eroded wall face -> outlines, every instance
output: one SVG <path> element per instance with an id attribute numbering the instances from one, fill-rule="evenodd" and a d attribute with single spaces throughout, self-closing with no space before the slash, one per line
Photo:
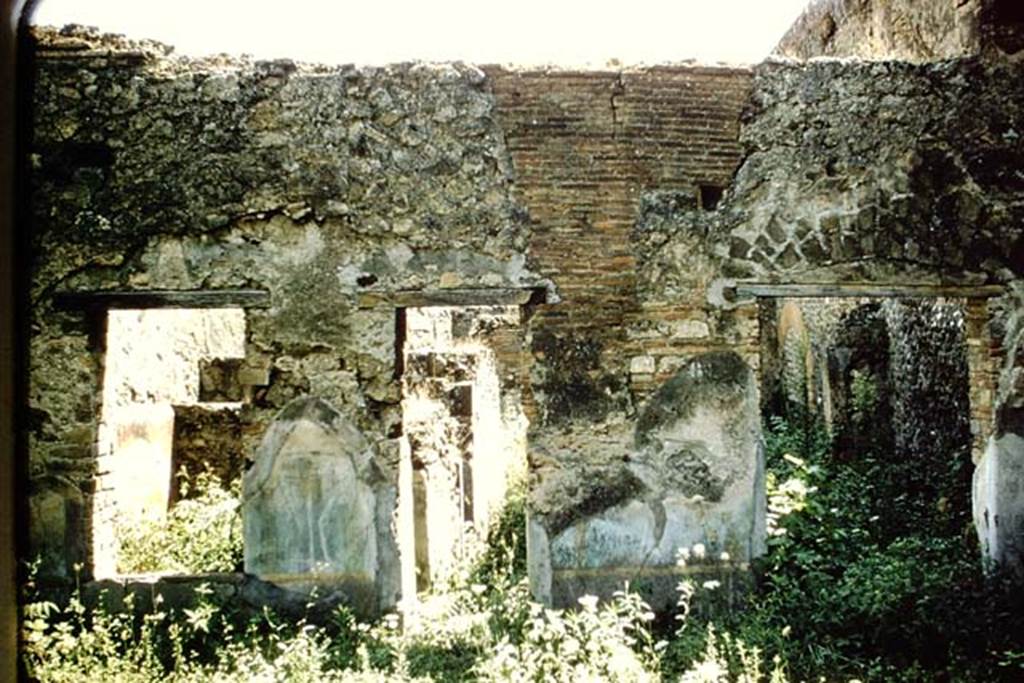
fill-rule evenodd
<path id="1" fill-rule="evenodd" d="M 818 0 L 810 5 L 781 40 L 775 51 L 780 56 L 801 59 L 821 56 L 854 57 L 865 59 L 891 59 L 922 62 L 976 55 L 981 47 L 981 17 L 985 0 L 966 0 L 962 2 L 915 2 L 911 0 Z"/>
<path id="2" fill-rule="evenodd" d="M 790 283 L 961 284 L 1005 283 L 1005 293 L 989 301 L 971 300 L 965 311 L 973 458 L 984 472 L 983 452 L 1001 452 L 1011 463 L 1020 458 L 1013 439 L 1002 440 L 1004 450 L 993 451 L 993 439 L 1018 430 L 1008 409 L 1020 344 L 1017 337 L 1024 223 L 1020 199 L 1024 190 L 1017 173 L 1024 151 L 1019 133 L 1022 126 L 1021 72 L 1018 66 L 981 61 L 957 62 L 920 66 L 894 62 L 875 64 L 821 61 L 801 66 L 768 63 L 756 68 L 751 105 L 741 138 L 748 152 L 718 210 L 712 213 L 676 209 L 644 225 L 655 232 L 638 243 L 638 282 L 658 294 L 691 271 L 691 259 L 681 256 L 686 246 L 703 243 L 722 277 L 708 288 L 709 302 L 742 313 L 754 300 L 729 295 L 729 282 L 743 280 Z M 1000 519 L 1017 517 L 1015 499 L 977 476 L 974 497 L 976 509 L 986 490 L 1008 507 Z M 1004 548 L 1013 547 L 1019 526 L 1012 522 L 1001 532 Z M 1011 466 L 999 480 L 1012 489 L 1017 478 Z"/>
<path id="3" fill-rule="evenodd" d="M 675 588 L 683 568 L 678 562 L 680 551 L 712 556 L 710 571 L 717 581 L 738 568 L 745 571 L 750 560 L 764 552 L 765 518 L 764 473 L 758 393 L 753 371 L 733 351 L 698 354 L 665 383 L 644 407 L 636 422 L 632 441 L 614 478 L 587 482 L 584 496 L 573 510 L 563 509 L 559 516 L 534 514 L 529 521 L 531 588 L 539 599 L 560 606 L 572 606 L 582 594 L 609 596 L 627 582 L 658 611 L 672 608 L 676 598 Z"/>
<path id="4" fill-rule="evenodd" d="M 776 46 L 774 53 L 785 58 L 841 57 L 871 60 L 895 60 L 921 63 L 983 55 L 989 59 L 1018 61 L 1024 53 L 1024 15 L 1017 0 L 959 0 L 955 2 L 916 2 L 912 0 L 818 0 L 811 3 Z"/>

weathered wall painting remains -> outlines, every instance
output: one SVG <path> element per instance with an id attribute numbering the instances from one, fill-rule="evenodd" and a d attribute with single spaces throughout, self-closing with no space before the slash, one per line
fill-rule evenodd
<path id="1" fill-rule="evenodd" d="M 267 581 L 296 590 L 309 591 L 317 587 L 343 591 L 357 608 L 372 613 L 379 604 L 393 604 L 398 596 L 397 553 L 390 523 L 397 492 L 388 482 L 376 460 L 375 449 L 358 428 L 322 399 L 300 398 L 289 403 L 274 420 L 256 452 L 254 465 L 244 475 L 242 505 L 244 525 L 245 571 Z M 382 590 L 392 594 L 377 595 Z"/>
<path id="2" fill-rule="evenodd" d="M 534 593 L 551 604 L 571 605 L 580 594 L 611 594 L 625 583 L 640 591 L 657 610 L 670 607 L 678 575 L 677 552 L 702 545 L 727 567 L 744 566 L 764 551 L 765 523 L 764 474 L 758 395 L 753 372 L 735 352 L 716 352 L 695 356 L 659 389 L 638 417 L 631 452 L 625 456 L 620 476 L 630 489 L 627 495 L 611 495 L 599 489 L 572 518 L 533 517 L 530 524 L 531 571 Z"/>

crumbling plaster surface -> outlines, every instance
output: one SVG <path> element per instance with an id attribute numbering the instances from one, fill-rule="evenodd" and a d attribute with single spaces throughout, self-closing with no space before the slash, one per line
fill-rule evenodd
<path id="1" fill-rule="evenodd" d="M 564 500 L 556 515 L 541 513 L 535 508 L 529 524 L 531 584 L 536 595 L 557 606 L 570 606 L 582 593 L 605 594 L 618 582 L 627 581 L 659 610 L 672 606 L 672 588 L 666 586 L 681 570 L 676 567 L 677 551 L 701 547 L 723 561 L 721 567 L 743 566 L 764 551 L 765 497 L 759 402 L 754 374 L 738 355 L 729 351 L 697 355 L 665 383 L 641 412 L 630 444 L 617 444 L 624 454 L 618 473 L 598 483 L 585 474 L 583 481 L 590 485 L 558 490 L 559 498 L 575 499 L 571 495 L 582 487 L 588 496 L 576 496 L 577 506 L 567 515 Z"/>
<path id="2" fill-rule="evenodd" d="M 973 505 L 974 519 L 982 549 L 993 563 L 1011 569 L 1018 577 L 1024 577 L 1024 283 L 1017 281 L 1001 303 L 1002 309 L 995 312 L 993 336 L 1004 351 L 1004 360 L 999 377 L 994 404 L 994 432 L 988 441 L 986 450 L 976 465 L 973 484 Z"/>

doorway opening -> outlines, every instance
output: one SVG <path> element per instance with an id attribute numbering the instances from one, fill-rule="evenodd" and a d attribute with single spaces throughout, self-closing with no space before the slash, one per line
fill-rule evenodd
<path id="1" fill-rule="evenodd" d="M 242 308 L 176 309 L 112 309 L 108 310 L 101 411 L 98 432 L 98 466 L 92 508 L 92 562 L 94 578 L 108 578 L 141 572 L 121 555 L 121 537 L 133 530 L 165 519 L 171 506 L 183 495 L 177 479 L 178 470 L 194 468 L 194 463 L 181 455 L 195 450 L 196 439 L 191 430 L 176 429 L 176 412 L 185 411 L 190 417 L 186 422 L 193 425 L 225 411 L 234 417 L 241 405 L 241 396 L 226 387 L 220 361 L 236 362 L 245 356 L 245 314 Z M 167 573 L 174 570 L 151 567 L 152 573 Z M 190 448 L 175 448 L 182 442 L 188 440 Z"/>
<path id="2" fill-rule="evenodd" d="M 971 321 L 977 314 L 978 303 L 966 299 L 853 297 L 849 298 L 789 298 L 761 299 L 762 402 L 769 432 L 801 440 L 806 450 L 819 449 L 825 467 L 863 482 L 862 506 L 873 510 L 864 536 L 885 544 L 926 531 L 938 537 L 960 537 L 975 551 L 971 496 L 972 458 L 985 440 L 974 398 L 989 377 L 977 351 L 983 343 Z"/>
<path id="3" fill-rule="evenodd" d="M 519 306 L 438 307 L 404 308 L 402 401 L 404 444 L 400 515 L 404 595 L 412 596 L 443 584 L 481 552 L 490 521 L 503 505 L 510 482 L 525 471 L 527 425 L 518 388 L 525 355 Z"/>

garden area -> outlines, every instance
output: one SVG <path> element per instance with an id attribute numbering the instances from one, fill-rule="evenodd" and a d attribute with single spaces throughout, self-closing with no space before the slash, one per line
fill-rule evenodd
<path id="1" fill-rule="evenodd" d="M 769 551 L 755 569 L 756 583 L 738 600 L 730 599 L 716 582 L 680 581 L 675 613 L 656 616 L 628 586 L 608 602 L 584 597 L 575 611 L 550 610 L 530 600 L 525 573 L 525 493 L 521 485 L 493 527 L 485 551 L 446 586 L 421 599 L 421 609 L 402 620 L 394 613 L 374 623 L 361 623 L 343 606 L 323 618 L 292 622 L 270 612 L 244 615 L 209 592 L 188 608 L 107 612 L 75 594 L 62 603 L 35 598 L 31 582 L 25 592 L 22 663 L 30 678 L 42 681 L 717 681 L 1013 681 L 1024 676 L 1024 606 L 1010 579 L 984 577 L 965 505 L 964 472 L 953 464 L 943 473 L 893 462 L 866 443 L 863 457 L 846 459 L 833 453 L 833 440 L 820 425 L 774 417 L 765 423 L 769 503 Z M 171 553 L 182 571 L 234 570 L 241 561 L 240 520 L 235 497 L 207 476 L 159 527 L 123 530 L 125 563 L 137 571 Z M 701 547 L 680 549 L 680 563 L 714 563 Z M 862 387 L 859 402 L 866 416 L 872 406 L 871 389 Z"/>

